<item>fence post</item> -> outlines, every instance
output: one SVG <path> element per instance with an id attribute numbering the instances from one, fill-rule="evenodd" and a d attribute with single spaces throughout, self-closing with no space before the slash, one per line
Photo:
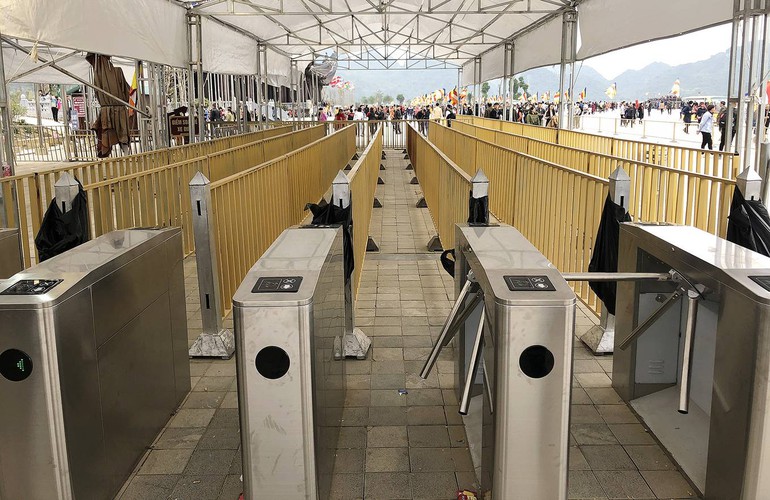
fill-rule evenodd
<path id="1" fill-rule="evenodd" d="M 188 352 L 190 357 L 220 357 L 228 360 L 236 350 L 232 331 L 223 328 L 220 303 L 221 299 L 218 284 L 218 267 L 210 209 L 211 203 L 211 193 L 210 182 L 203 173 L 197 172 L 189 184 L 192 210 L 192 216 L 202 322 L 202 332 Z"/>
<path id="2" fill-rule="evenodd" d="M 595 354 L 601 354 L 612 353 L 614 348 L 615 322 L 615 316 L 608 313 L 606 307 L 602 307 L 600 324 L 593 327 L 587 332 L 581 336 L 581 341 L 585 343 Z M 620 165 L 609 177 L 609 194 L 612 201 L 617 205 L 623 207 L 627 212 L 629 207 L 630 191 L 630 178 Z"/>
<path id="3" fill-rule="evenodd" d="M 345 326 L 343 338 L 335 337 L 334 342 L 334 356 L 337 361 L 349 357 L 355 357 L 360 360 L 364 360 L 371 345 L 371 341 L 360 328 L 355 327 L 354 305 L 352 284 L 353 278 L 352 273 L 350 277 L 346 276 L 344 288 L 345 314 Z M 351 208 L 350 180 L 344 172 L 340 170 L 334 180 L 332 186 L 332 195 L 331 204 L 344 208 Z M 357 263 L 353 264 L 361 266 L 362 262 Z M 345 225 L 342 231 L 346 231 Z M 346 255 L 344 261 L 348 261 Z M 346 251 L 347 246 L 343 245 Z M 363 229 L 363 225 L 358 230 Z"/>

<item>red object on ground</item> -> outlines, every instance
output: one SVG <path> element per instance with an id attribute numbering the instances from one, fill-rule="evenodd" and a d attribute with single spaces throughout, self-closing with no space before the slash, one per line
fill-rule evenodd
<path id="1" fill-rule="evenodd" d="M 244 500 L 244 496 L 243 493 L 242 493 L 239 498 L 239 500 Z"/>
<path id="2" fill-rule="evenodd" d="M 472 491 L 466 490 L 458 490 L 457 493 L 457 500 L 477 500 L 477 493 Z"/>

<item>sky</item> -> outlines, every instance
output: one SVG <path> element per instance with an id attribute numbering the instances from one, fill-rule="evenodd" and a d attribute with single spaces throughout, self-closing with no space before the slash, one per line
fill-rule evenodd
<path id="1" fill-rule="evenodd" d="M 627 70 L 632 69 L 639 69 L 655 62 L 662 62 L 673 66 L 689 62 L 694 62 L 707 59 L 711 56 L 729 49 L 731 44 L 731 23 L 669 39 L 652 42 L 620 50 L 585 60 L 584 64 L 593 68 L 606 78 L 611 80 Z"/>

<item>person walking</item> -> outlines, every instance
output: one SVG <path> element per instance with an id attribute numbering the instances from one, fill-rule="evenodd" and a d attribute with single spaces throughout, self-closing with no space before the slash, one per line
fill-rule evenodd
<path id="1" fill-rule="evenodd" d="M 689 127 L 691 123 L 692 119 L 692 110 L 691 106 L 692 104 L 692 100 L 687 103 L 683 103 L 680 113 L 682 117 L 684 124 L 684 132 L 689 134 Z"/>
<path id="2" fill-rule="evenodd" d="M 712 112 L 714 108 L 714 104 L 709 104 L 701 117 L 698 127 L 698 131 L 702 136 L 701 150 L 706 146 L 708 146 L 709 150 L 713 150 L 712 136 L 713 126 L 713 117 Z"/>
<path id="3" fill-rule="evenodd" d="M 57 97 L 52 94 L 51 93 L 50 100 L 50 104 L 53 120 L 57 122 L 59 121 L 58 118 L 59 106 L 58 102 Z"/>
<path id="4" fill-rule="evenodd" d="M 727 143 L 727 114 L 728 110 L 727 107 L 723 107 L 718 116 L 718 125 L 720 132 L 720 140 L 719 151 L 724 151 L 726 146 L 731 147 L 734 138 L 736 134 L 736 110 L 732 109 L 732 118 L 731 135 L 732 135 L 729 146 Z"/>

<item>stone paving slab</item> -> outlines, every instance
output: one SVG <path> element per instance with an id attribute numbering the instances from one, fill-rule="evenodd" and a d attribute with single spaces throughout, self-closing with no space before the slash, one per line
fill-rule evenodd
<path id="1" fill-rule="evenodd" d="M 427 252 L 426 243 L 436 233 L 428 210 L 414 207 L 421 194 L 419 185 L 409 184 L 414 172 L 404 170 L 407 163 L 402 152 L 389 150 L 377 195 L 384 207 L 374 211 L 370 233 L 380 246 L 380 253 L 367 255 L 358 298 L 357 323 L 372 340 L 372 354 L 367 360 L 347 362 L 348 395 L 332 487 L 332 499 L 454 499 L 458 488 L 478 489 L 454 390 L 454 349 L 445 349 L 427 381 L 416 377 L 454 301 L 453 280 L 442 270 L 436 253 Z M 611 388 L 612 356 L 596 357 L 576 338 L 570 454 L 569 499 L 673 499 L 696 498 L 690 485 L 641 423 Z M 182 499 L 187 500 L 236 500 L 241 491 L 241 461 L 234 360 L 195 359 L 191 361 L 192 391 L 127 482 L 118 498 L 122 500 Z M 195 263 L 192 258 L 184 262 L 189 336 L 191 344 L 202 330 Z M 577 338 L 597 322 L 593 313 L 581 305 L 577 312 Z M 409 392 L 405 396 L 397 393 L 402 387 Z"/>

